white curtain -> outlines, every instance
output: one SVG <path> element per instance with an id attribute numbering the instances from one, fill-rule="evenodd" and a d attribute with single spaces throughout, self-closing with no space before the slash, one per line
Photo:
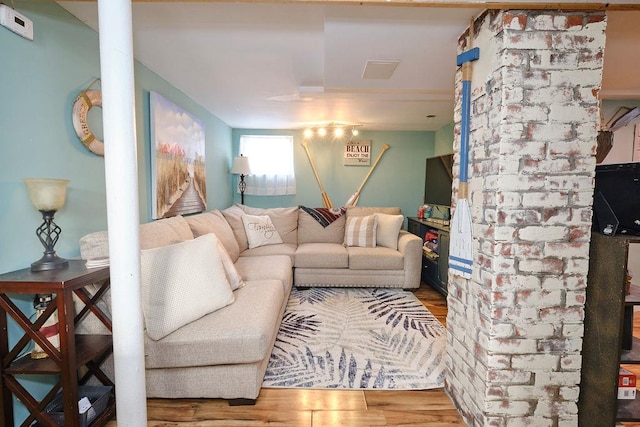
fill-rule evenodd
<path id="1" fill-rule="evenodd" d="M 240 153 L 249 159 L 251 174 L 245 178 L 247 185 L 245 194 L 252 195 L 289 195 L 296 194 L 296 185 L 294 169 L 293 137 L 289 136 L 267 135 L 241 135 L 240 140 Z"/>

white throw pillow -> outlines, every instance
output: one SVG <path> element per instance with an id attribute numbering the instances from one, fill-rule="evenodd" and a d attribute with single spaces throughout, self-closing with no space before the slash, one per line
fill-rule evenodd
<path id="1" fill-rule="evenodd" d="M 141 300 L 147 333 L 152 340 L 159 340 L 183 326 L 205 315 L 230 304 L 234 301 L 234 295 L 225 275 L 225 271 L 217 249 L 218 239 L 212 234 L 207 234 L 198 238 L 172 245 L 141 251 Z"/>
<path id="2" fill-rule="evenodd" d="M 382 246 L 397 250 L 397 245 L 399 233 L 404 221 L 403 215 L 393 215 L 378 213 L 374 214 L 377 219 L 376 244 Z"/>
<path id="3" fill-rule="evenodd" d="M 260 246 L 284 243 L 268 215 L 252 215 L 244 214 L 242 219 L 247 237 L 249 249 L 255 248 Z"/>
<path id="4" fill-rule="evenodd" d="M 222 262 L 225 272 L 226 277 L 229 283 L 232 290 L 235 290 L 245 286 L 244 282 L 237 270 L 230 256 L 225 247 L 219 239 L 217 245 L 218 252 Z"/>
<path id="5" fill-rule="evenodd" d="M 344 245 L 347 246 L 372 247 L 376 247 L 376 226 L 377 218 L 373 215 L 368 216 L 352 217 L 346 220 Z"/>

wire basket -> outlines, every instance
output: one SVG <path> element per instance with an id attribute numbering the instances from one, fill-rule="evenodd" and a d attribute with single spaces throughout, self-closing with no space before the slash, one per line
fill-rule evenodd
<path id="1" fill-rule="evenodd" d="M 83 413 L 79 414 L 81 427 L 86 427 L 106 409 L 110 400 L 112 388 L 111 386 L 80 386 L 78 389 L 78 398 L 87 397 L 91 403 L 91 407 Z M 51 402 L 46 405 L 45 410 L 60 426 L 64 426 L 64 407 L 62 393 L 58 392 Z"/>

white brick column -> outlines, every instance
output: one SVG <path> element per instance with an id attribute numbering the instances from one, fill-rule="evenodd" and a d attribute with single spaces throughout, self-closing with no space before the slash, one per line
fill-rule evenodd
<path id="1" fill-rule="evenodd" d="M 470 143 L 469 188 L 474 230 L 474 269 L 471 281 L 450 275 L 447 324 L 448 336 L 446 389 L 469 424 L 480 426 L 576 426 L 577 422 L 586 281 L 587 276 L 597 124 L 599 117 L 597 95 L 601 82 L 605 39 L 606 15 L 602 12 L 514 11 L 488 11 L 476 20 L 473 47 L 480 47 L 480 60 L 474 63 Z M 455 151 L 459 154 L 461 72 L 456 81 L 457 102 Z M 459 51 L 466 51 L 469 47 L 468 32 L 460 38 Z M 456 163 L 454 173 L 460 173 Z"/>

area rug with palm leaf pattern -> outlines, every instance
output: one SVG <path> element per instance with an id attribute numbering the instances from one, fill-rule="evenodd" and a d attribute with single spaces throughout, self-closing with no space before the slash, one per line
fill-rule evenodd
<path id="1" fill-rule="evenodd" d="M 300 290 L 293 288 L 268 365 L 263 384 L 265 388 L 292 388 L 410 390 L 430 389 L 443 387 L 446 337 L 444 327 L 423 305 L 413 293 L 397 289 L 365 288 L 315 288 Z"/>

